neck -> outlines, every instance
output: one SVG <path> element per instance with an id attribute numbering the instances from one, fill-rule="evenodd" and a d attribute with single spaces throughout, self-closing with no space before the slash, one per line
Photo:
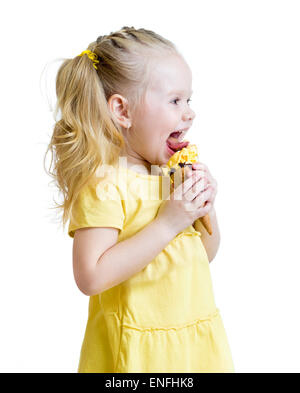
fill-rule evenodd
<path id="1" fill-rule="evenodd" d="M 163 174 L 159 166 L 155 165 L 151 168 L 151 163 L 150 163 L 139 156 L 135 153 L 133 152 L 123 151 L 120 153 L 120 157 L 125 157 L 126 159 L 126 164 L 128 168 L 130 168 L 134 167 L 133 170 L 139 173 L 159 176 Z M 152 168 L 152 172 L 151 174 L 151 170 Z"/>

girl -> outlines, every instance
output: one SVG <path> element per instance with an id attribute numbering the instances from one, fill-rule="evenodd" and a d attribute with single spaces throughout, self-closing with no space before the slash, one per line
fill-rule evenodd
<path id="1" fill-rule="evenodd" d="M 168 198 L 162 198 L 163 180 L 167 178 L 164 166 L 174 152 L 170 148 L 174 142 L 174 131 L 182 130 L 181 140 L 192 124 L 195 114 L 189 106 L 192 78 L 188 65 L 173 43 L 150 30 L 125 27 L 120 30 L 100 37 L 89 45 L 88 49 L 72 59 L 65 60 L 58 71 L 56 81 L 57 102 L 56 111 L 61 110 L 61 119 L 56 122 L 48 149 L 55 155 L 55 170 L 51 173 L 64 195 L 64 203 L 57 206 L 63 209 L 63 227 L 70 217 L 68 233 L 73 239 L 73 268 L 75 281 L 79 289 L 90 298 L 88 319 L 77 372 L 123 373 L 128 372 L 234 372 L 230 350 L 219 310 L 215 304 L 209 266 L 219 246 L 219 232 L 213 204 L 216 194 L 216 182 L 204 164 L 196 163 L 182 187 L 177 187 Z M 213 227 L 213 236 L 208 236 L 197 219 L 209 213 Z"/>

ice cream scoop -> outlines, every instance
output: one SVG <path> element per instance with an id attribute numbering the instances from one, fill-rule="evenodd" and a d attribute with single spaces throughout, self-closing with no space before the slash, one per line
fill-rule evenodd
<path id="1" fill-rule="evenodd" d="M 177 186 L 181 183 L 186 179 L 187 167 L 190 167 L 192 170 L 192 164 L 198 161 L 198 152 L 196 144 L 189 144 L 188 146 L 183 148 L 175 153 L 168 161 L 167 166 L 169 169 L 169 173 L 171 180 L 172 184 Z M 209 214 L 207 214 L 199 219 L 206 230 L 212 236 L 212 228 L 210 220 Z"/>

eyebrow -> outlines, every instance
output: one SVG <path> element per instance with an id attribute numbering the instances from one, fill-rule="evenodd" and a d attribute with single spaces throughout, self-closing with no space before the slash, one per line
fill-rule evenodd
<path id="1" fill-rule="evenodd" d="M 175 90 L 170 92 L 169 91 L 169 95 L 176 94 L 183 94 L 187 91 L 181 90 Z M 190 93 L 191 96 L 193 93 L 193 89 Z"/>

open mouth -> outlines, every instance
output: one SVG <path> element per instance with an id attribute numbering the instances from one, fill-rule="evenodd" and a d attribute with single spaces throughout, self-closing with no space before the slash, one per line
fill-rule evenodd
<path id="1" fill-rule="evenodd" d="M 171 133 L 166 141 L 166 143 L 169 149 L 174 153 L 178 151 L 187 146 L 188 146 L 189 142 L 187 141 L 183 141 L 183 139 L 187 131 L 188 130 L 184 130 L 180 131 L 175 131 Z"/>
<path id="2" fill-rule="evenodd" d="M 181 131 L 175 131 L 171 133 L 170 136 L 171 137 L 175 138 L 179 140 L 181 135 L 183 135 L 183 132 Z"/>

